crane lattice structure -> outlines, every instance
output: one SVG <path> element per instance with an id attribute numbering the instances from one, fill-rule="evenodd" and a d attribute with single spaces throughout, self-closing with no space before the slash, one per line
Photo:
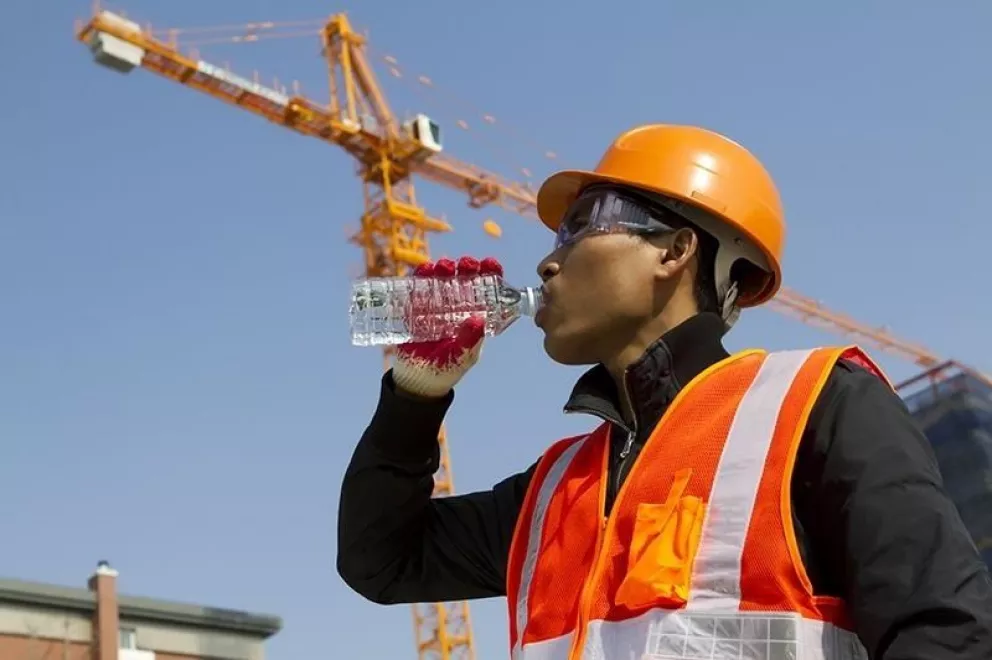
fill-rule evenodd
<path id="1" fill-rule="evenodd" d="M 423 114 L 403 124 L 393 114 L 366 55 L 366 37 L 356 32 L 345 14 L 336 14 L 318 24 L 306 21 L 280 24 L 271 22 L 158 32 L 102 8 L 96 1 L 91 19 L 77 26 L 76 37 L 91 49 L 97 62 L 122 72 L 143 68 L 304 135 L 341 147 L 356 160 L 363 189 L 364 207 L 359 230 L 349 239 L 363 249 L 366 276 L 400 276 L 429 259 L 428 235 L 453 230 L 446 221 L 431 216 L 417 203 L 412 175 L 467 194 L 470 208 L 495 207 L 529 218 L 537 218 L 535 193 L 528 184 L 515 181 L 442 153 L 438 126 Z M 212 65 L 180 49 L 180 43 L 253 42 L 269 38 L 308 36 L 319 35 L 328 70 L 330 95 L 326 105 L 303 96 L 295 83 L 292 90 L 237 76 L 224 67 Z M 936 373 L 950 365 L 976 371 L 943 359 L 921 346 L 828 309 L 816 301 L 784 286 L 771 303 L 774 309 L 803 322 L 873 346 Z M 467 602 L 414 605 L 414 620 L 418 655 L 421 660 L 474 660 L 475 654 Z M 446 433 L 440 430 L 440 467 L 435 476 L 434 495 L 439 498 L 454 493 Z M 383 364 L 388 368 L 391 358 L 387 349 Z"/>

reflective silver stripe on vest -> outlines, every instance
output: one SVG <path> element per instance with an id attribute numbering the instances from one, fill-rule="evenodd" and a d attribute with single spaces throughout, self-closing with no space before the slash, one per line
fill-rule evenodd
<path id="1" fill-rule="evenodd" d="M 740 401 L 718 464 L 708 503 L 698 552 L 693 567 L 689 604 L 690 609 L 736 611 L 741 599 L 741 558 L 754 505 L 778 418 L 785 399 L 799 371 L 811 354 L 811 350 L 771 352 L 765 358 L 754 380 Z"/>
<path id="2" fill-rule="evenodd" d="M 515 613 L 517 640 L 513 653 L 514 658 L 522 657 L 519 653 L 529 616 L 529 591 L 532 583 L 541 545 L 546 511 L 552 497 L 559 485 L 568 467 L 575 456 L 588 440 L 589 435 L 567 447 L 555 461 L 546 474 L 536 496 L 534 510 L 529 525 L 527 547 L 520 580 Z"/>
<path id="3" fill-rule="evenodd" d="M 829 623 L 807 619 L 794 614 L 754 612 L 696 613 L 685 610 L 667 610 L 655 609 L 632 619 L 617 622 L 595 621 L 589 624 L 581 660 L 604 660 L 629 659 L 644 660 L 868 660 L 867 654 L 856 636 Z M 556 656 L 562 660 L 567 657 L 567 653 Z"/>

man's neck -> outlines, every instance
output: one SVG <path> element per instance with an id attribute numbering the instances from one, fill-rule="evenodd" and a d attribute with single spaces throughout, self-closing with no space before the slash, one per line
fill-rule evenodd
<path id="1" fill-rule="evenodd" d="M 626 382 L 626 375 L 628 367 L 643 357 L 647 349 L 672 330 L 697 314 L 694 309 L 687 312 L 676 312 L 662 313 L 649 324 L 642 328 L 633 341 L 603 363 L 615 381 L 619 398 L 620 411 L 626 421 L 631 422 L 636 414 Z"/>
<path id="2" fill-rule="evenodd" d="M 628 367 L 626 373 L 627 392 L 633 400 L 640 429 L 652 427 L 658 422 L 658 417 L 679 391 L 703 371 L 728 356 L 721 340 L 723 336 L 723 322 L 717 314 L 699 314 L 662 336 Z M 564 409 L 570 412 L 587 412 L 605 419 L 624 420 L 615 380 L 603 365 L 599 364 L 584 373 L 573 389 Z"/>
<path id="3" fill-rule="evenodd" d="M 699 373 L 728 356 L 721 342 L 724 331 L 723 323 L 718 315 L 705 313 L 693 317 L 659 338 L 644 351 L 643 355 L 628 366 L 625 373 L 627 393 L 633 401 L 639 428 L 653 428 L 659 416 L 681 388 L 693 380 Z M 605 419 L 624 421 L 625 415 L 619 399 L 618 383 L 600 363 L 583 374 L 573 389 L 564 410 L 571 412 L 587 412 Z"/>
<path id="4" fill-rule="evenodd" d="M 616 382 L 623 397 L 623 379 L 628 367 L 643 356 L 646 350 L 660 338 L 698 313 L 695 309 L 681 311 L 666 309 L 648 324 L 641 328 L 632 341 L 602 362 Z"/>

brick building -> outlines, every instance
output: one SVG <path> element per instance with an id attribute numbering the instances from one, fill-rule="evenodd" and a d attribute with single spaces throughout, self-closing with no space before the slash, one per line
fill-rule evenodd
<path id="1" fill-rule="evenodd" d="M 282 621 L 275 616 L 128 596 L 119 596 L 117 592 L 117 572 L 101 561 L 85 589 L 0 579 L 0 660 L 264 660 L 264 642 L 281 629 Z"/>

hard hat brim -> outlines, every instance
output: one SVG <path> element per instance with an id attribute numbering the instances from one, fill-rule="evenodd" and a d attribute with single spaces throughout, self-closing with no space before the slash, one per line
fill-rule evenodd
<path id="1" fill-rule="evenodd" d="M 537 212 L 540 219 L 545 226 L 553 232 L 557 232 L 558 228 L 568 209 L 585 187 L 595 183 L 609 183 L 624 185 L 626 181 L 618 177 L 608 176 L 589 171 L 579 170 L 564 170 L 551 175 L 542 185 L 537 194 Z"/>

